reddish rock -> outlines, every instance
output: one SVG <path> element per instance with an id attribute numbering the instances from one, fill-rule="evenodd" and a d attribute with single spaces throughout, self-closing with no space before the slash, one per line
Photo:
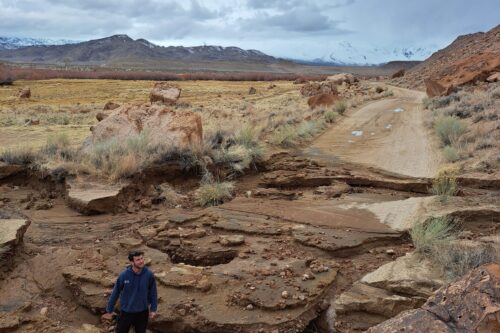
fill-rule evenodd
<path id="1" fill-rule="evenodd" d="M 177 101 L 181 94 L 181 88 L 174 84 L 167 82 L 156 82 L 150 94 L 150 102 L 153 103 L 157 102 L 162 103 L 168 105 L 174 105 Z"/>
<path id="2" fill-rule="evenodd" d="M 336 102 L 342 99 L 341 98 L 341 97 L 337 95 L 329 94 L 318 94 L 320 95 L 315 95 L 309 98 L 308 100 L 308 104 L 311 109 L 315 109 L 316 107 L 323 106 L 327 107 L 332 105 Z"/>
<path id="3" fill-rule="evenodd" d="M 109 101 L 104 105 L 103 110 L 113 110 L 119 107 L 120 105 L 116 103 Z"/>
<path id="4" fill-rule="evenodd" d="M 486 81 L 491 83 L 495 82 L 500 81 L 500 72 L 498 72 L 491 74 L 486 80 Z"/>
<path id="5" fill-rule="evenodd" d="M 18 97 L 22 99 L 29 99 L 31 96 L 31 91 L 29 87 L 28 87 L 21 89 L 19 92 Z"/>
<path id="6" fill-rule="evenodd" d="M 393 74 L 392 73 L 391 78 L 396 78 L 403 77 L 405 73 L 405 69 L 401 69 L 399 70 Z"/>
<path id="7" fill-rule="evenodd" d="M 85 141 L 86 148 L 98 143 L 104 142 L 113 139 L 119 142 L 124 142 L 133 135 L 137 135 L 146 130 L 147 130 L 150 145 L 168 145 L 174 147 L 184 147 L 193 144 L 199 144 L 202 140 L 202 127 L 200 115 L 188 111 L 176 112 L 163 105 L 135 104 L 131 104 L 126 104 L 112 111 L 109 115 L 94 126 L 92 133 Z"/>
<path id="8" fill-rule="evenodd" d="M 335 74 L 337 75 L 328 76 L 326 79 L 326 81 L 328 81 L 332 82 L 337 85 L 343 84 L 344 82 L 348 84 L 353 84 L 351 83 L 357 82 L 357 80 L 352 74 L 346 73 Z"/>
<path id="9" fill-rule="evenodd" d="M 500 332 L 500 264 L 489 264 L 478 268 L 472 271 L 460 280 L 452 283 L 440 289 L 419 309 L 404 312 L 393 318 L 369 329 L 367 332 L 374 333 L 405 332 L 409 333 L 426 332 L 474 332 L 479 333 Z"/>
<path id="10" fill-rule="evenodd" d="M 315 82 L 307 83 L 302 86 L 299 92 L 303 95 L 301 96 L 309 97 L 321 94 L 328 94 L 337 95 L 336 83 L 333 81 L 324 81 L 322 82 Z"/>
<path id="11" fill-rule="evenodd" d="M 426 92 L 428 97 L 433 97 L 445 95 L 448 89 L 448 88 L 444 86 L 437 81 L 430 79 L 429 79 L 424 80 L 424 81 L 426 88 Z"/>

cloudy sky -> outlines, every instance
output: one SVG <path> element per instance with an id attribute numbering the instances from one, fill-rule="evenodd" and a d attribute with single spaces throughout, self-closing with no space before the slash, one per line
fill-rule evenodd
<path id="1" fill-rule="evenodd" d="M 500 23 L 500 0 L 494 0 L 300 0 L 237 0 L 233 1 L 215 0 L 164 0 L 0 0 L 0 36 L 47 38 L 81 40 L 95 39 L 117 34 L 127 34 L 134 39 L 144 38 L 161 45 L 182 45 L 187 46 L 206 45 L 237 46 L 246 49 L 257 49 L 273 56 L 300 59 L 312 59 L 316 58 L 373 62 L 393 60 L 401 57 L 401 51 L 410 50 L 415 54 L 411 58 L 425 58 L 429 53 L 446 46 L 459 35 L 480 31 L 486 31 Z"/>

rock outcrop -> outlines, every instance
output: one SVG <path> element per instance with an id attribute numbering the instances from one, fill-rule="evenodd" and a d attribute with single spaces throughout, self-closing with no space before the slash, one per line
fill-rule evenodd
<path id="1" fill-rule="evenodd" d="M 314 108 L 322 106 L 325 107 L 332 106 L 335 102 L 339 101 L 342 99 L 340 96 L 333 94 L 318 94 L 320 95 L 315 95 L 310 97 L 308 100 L 308 104 L 311 109 L 316 109 Z"/>
<path id="2" fill-rule="evenodd" d="M 162 103 L 166 105 L 174 105 L 177 101 L 181 94 L 181 88 L 174 84 L 167 82 L 156 82 L 150 94 L 150 102 L 153 103 L 158 102 Z"/>
<path id="3" fill-rule="evenodd" d="M 3 262 L 1 271 L 8 269 L 12 262 L 12 256 L 13 252 L 17 246 L 22 242 L 24 234 L 30 224 L 30 221 L 25 219 L 0 219 L 0 262 Z"/>
<path id="4" fill-rule="evenodd" d="M 326 80 L 327 81 L 333 82 L 334 84 L 339 85 L 344 83 L 349 84 L 351 84 L 357 81 L 357 80 L 352 74 L 348 73 L 342 73 L 338 74 L 330 76 L 327 77 Z"/>
<path id="5" fill-rule="evenodd" d="M 115 140 L 118 142 L 124 142 L 132 136 L 141 134 L 143 131 L 147 131 L 150 145 L 163 145 L 175 147 L 184 147 L 193 144 L 199 144 L 202 140 L 202 129 L 201 118 L 198 114 L 186 111 L 178 112 L 174 111 L 163 105 L 131 104 L 126 104 L 110 112 L 108 117 L 103 119 L 93 127 L 92 133 L 86 140 L 84 145 L 86 149 L 94 145 L 111 140 Z"/>
<path id="6" fill-rule="evenodd" d="M 396 78 L 403 77 L 405 73 L 405 69 L 401 69 L 391 75 L 391 78 Z"/>
<path id="7" fill-rule="evenodd" d="M 407 311 L 368 330 L 369 333 L 410 332 L 474 332 L 479 333 L 500 332 L 500 264 L 490 264 L 478 268 L 472 271 L 460 280 L 452 283 L 440 289 L 419 309 Z"/>
<path id="8" fill-rule="evenodd" d="M 299 92 L 303 95 L 301 96 L 309 97 L 321 94 L 331 94 L 336 95 L 338 94 L 336 86 L 337 84 L 333 81 L 324 81 L 322 82 L 313 82 L 307 83 L 302 86 Z"/>

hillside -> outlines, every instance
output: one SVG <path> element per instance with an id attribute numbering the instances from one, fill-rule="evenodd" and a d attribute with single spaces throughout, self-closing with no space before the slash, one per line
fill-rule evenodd
<path id="1" fill-rule="evenodd" d="M 485 53 L 497 54 L 500 59 L 500 25 L 498 25 L 487 32 L 481 32 L 460 36 L 447 47 L 432 54 L 428 59 L 409 70 L 404 77 L 394 82 L 404 86 L 414 88 L 423 88 L 424 85 L 423 80 L 427 78 L 438 78 L 444 76 L 451 71 L 451 67 L 464 60 L 465 59 Z"/>
<path id="2" fill-rule="evenodd" d="M 141 63 L 160 63 L 166 61 L 181 61 L 185 62 L 198 61 L 227 61 L 268 63 L 275 63 L 280 60 L 256 50 L 244 50 L 236 47 L 204 46 L 191 47 L 175 46 L 164 47 L 156 45 L 144 39 L 134 40 L 126 35 L 115 35 L 113 36 L 74 44 L 56 45 L 39 45 L 10 49 L 0 50 L 0 59 L 11 62 L 20 63 L 63 64 L 80 65 L 119 66 L 124 64 L 140 66 Z"/>

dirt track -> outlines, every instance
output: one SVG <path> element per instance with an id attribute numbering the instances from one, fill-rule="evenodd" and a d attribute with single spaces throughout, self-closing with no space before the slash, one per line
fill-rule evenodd
<path id="1" fill-rule="evenodd" d="M 429 129 L 424 126 L 424 112 L 421 101 L 425 93 L 406 89 L 391 87 L 394 94 L 394 98 L 376 101 L 350 113 L 336 125 L 322 135 L 309 147 L 305 150 L 306 154 L 315 156 L 325 160 L 336 158 L 344 161 L 365 164 L 392 172 L 415 177 L 433 177 L 438 170 L 441 158 L 438 149 L 438 143 L 432 140 L 433 136 L 429 134 Z M 353 135 L 353 131 L 362 131 L 362 136 Z M 404 110 L 400 112 L 393 112 L 398 108 Z"/>

